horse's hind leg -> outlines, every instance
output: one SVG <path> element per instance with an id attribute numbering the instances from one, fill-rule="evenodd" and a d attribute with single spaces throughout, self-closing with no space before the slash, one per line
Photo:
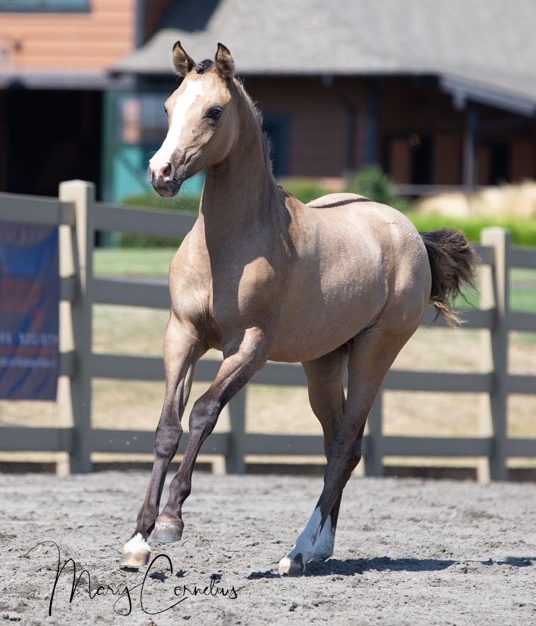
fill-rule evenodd
<path id="1" fill-rule="evenodd" d="M 121 567 L 140 567 L 147 562 L 150 552 L 147 540 L 154 527 L 155 521 L 158 515 L 160 501 L 168 467 L 176 452 L 182 432 L 181 419 L 190 392 L 195 362 L 205 350 L 187 334 L 172 313 L 166 332 L 164 344 L 165 388 L 164 402 L 155 437 L 153 467 L 145 499 L 138 514 L 136 528 L 131 538 L 124 546 Z"/>
<path id="2" fill-rule="evenodd" d="M 376 327 L 364 332 L 355 337 L 350 344 L 349 367 L 348 396 L 330 452 L 324 476 L 324 485 L 322 493 L 308 524 L 298 538 L 292 551 L 280 561 L 279 570 L 281 574 L 303 574 L 307 563 L 314 559 L 319 541 L 321 546 L 323 537 L 331 525 L 331 513 L 337 509 L 345 485 L 361 457 L 361 445 L 366 419 L 384 377 L 399 351 L 413 333 L 416 327 L 402 333 L 389 332 Z"/>
<path id="3" fill-rule="evenodd" d="M 335 438 L 339 422 L 342 417 L 345 403 L 345 396 L 343 386 L 343 378 L 347 363 L 348 347 L 344 345 L 338 349 L 316 360 L 302 363 L 307 377 L 309 398 L 312 409 L 322 426 L 324 435 L 324 451 L 327 459 L 329 459 L 330 450 Z M 324 560 L 333 554 L 335 534 L 338 515 L 342 494 L 330 513 L 330 524 L 325 524 L 315 546 L 314 560 Z"/>

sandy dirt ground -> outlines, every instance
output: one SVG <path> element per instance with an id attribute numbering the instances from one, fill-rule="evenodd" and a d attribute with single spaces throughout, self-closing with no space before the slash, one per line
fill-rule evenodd
<path id="1" fill-rule="evenodd" d="M 118 569 L 122 543 L 129 537 L 148 477 L 147 473 L 112 472 L 62 478 L 48 475 L 4 475 L 0 477 L 0 623 L 101 625 L 116 624 L 149 626 L 186 623 L 196 625 L 322 624 L 349 625 L 536 625 L 536 484 L 505 483 L 486 486 L 462 482 L 352 478 L 344 494 L 334 558 L 310 567 L 306 575 L 298 578 L 279 577 L 276 563 L 287 552 L 313 508 L 323 483 L 317 478 L 266 476 L 230 477 L 198 473 L 184 511 L 185 529 L 182 543 L 154 545 L 152 558 L 162 554 L 147 571 L 125 572 Z M 71 600 L 73 572 L 71 557 L 76 565 L 76 579 L 81 581 Z M 58 565 L 64 565 L 54 589 Z"/>

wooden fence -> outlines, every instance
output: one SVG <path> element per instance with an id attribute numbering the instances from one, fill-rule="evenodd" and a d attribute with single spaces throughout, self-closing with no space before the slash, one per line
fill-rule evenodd
<path id="1" fill-rule="evenodd" d="M 96 231 L 123 231 L 161 236 L 170 234 L 185 235 L 196 219 L 192 215 L 123 207 L 94 201 L 94 185 L 80 181 L 61 183 L 58 200 L 0 193 L 0 221 L 58 224 L 60 231 L 61 306 L 60 311 L 60 374 L 68 384 L 59 386 L 58 405 L 60 416 L 71 415 L 71 425 L 53 428 L 5 427 L 0 428 L 0 451 L 39 451 L 68 452 L 72 472 L 90 472 L 92 452 L 125 453 L 148 453 L 153 449 L 153 432 L 93 428 L 91 422 L 91 385 L 93 377 L 128 380 L 163 380 L 162 358 L 92 353 L 92 308 L 94 304 L 105 304 L 169 308 L 168 285 L 145 280 L 126 280 L 93 276 L 93 242 Z M 366 475 L 382 476 L 384 456 L 480 457 L 479 479 L 499 480 L 507 477 L 506 459 L 514 457 L 536 457 L 536 438 L 513 438 L 507 436 L 507 402 L 509 394 L 536 394 L 536 376 L 508 374 L 508 331 L 536 331 L 536 315 L 509 310 L 509 272 L 512 267 L 536 268 L 536 251 L 511 247 L 509 234 L 498 227 L 484 230 L 481 245 L 475 248 L 482 264 L 481 309 L 466 311 L 464 329 L 488 329 L 492 359 L 483 372 L 428 372 L 392 369 L 386 377 L 383 389 L 394 390 L 459 393 L 470 392 L 485 394 L 489 401 L 482 415 L 482 435 L 477 437 L 420 437 L 384 436 L 382 425 L 382 394 L 378 395 L 369 420 L 369 429 L 364 446 L 364 462 Z M 224 456 L 227 472 L 241 473 L 245 471 L 245 455 L 271 455 L 276 456 L 323 455 L 322 436 L 248 433 L 245 428 L 246 388 L 230 402 L 230 431 L 223 433 L 213 433 L 204 444 L 203 453 Z M 257 384 L 291 386 L 307 384 L 300 365 L 270 363 L 252 379 Z M 196 369 L 196 381 L 211 381 L 220 365 L 216 360 L 201 360 Z M 434 322 L 431 310 L 422 323 L 428 327 Z M 182 438 L 179 453 L 184 451 L 186 437 Z"/>

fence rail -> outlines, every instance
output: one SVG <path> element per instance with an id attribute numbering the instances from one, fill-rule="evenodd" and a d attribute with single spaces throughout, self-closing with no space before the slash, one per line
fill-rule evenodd
<path id="1" fill-rule="evenodd" d="M 123 231 L 156 235 L 186 235 L 196 219 L 191 215 L 147 210 L 95 202 L 93 185 L 79 181 L 69 181 L 61 185 L 58 199 L 0 194 L 0 221 L 11 221 L 56 224 L 60 227 L 61 300 L 67 308 L 62 308 L 60 318 L 60 375 L 68 377 L 69 389 L 59 389 L 58 398 L 59 415 L 70 414 L 71 425 L 51 428 L 1 427 L 0 451 L 47 451 L 68 453 L 72 471 L 90 471 L 92 452 L 143 453 L 152 451 L 154 436 L 152 432 L 92 428 L 91 419 L 91 382 L 93 378 L 132 380 L 163 380 L 162 358 L 92 353 L 92 309 L 95 304 L 139 306 L 168 309 L 169 295 L 166 281 L 160 280 L 94 277 L 92 267 L 94 234 L 98 231 Z M 536 440 L 507 437 L 507 402 L 509 394 L 536 394 L 536 376 L 508 374 L 507 368 L 508 331 L 536 332 L 536 314 L 510 311 L 508 286 L 510 267 L 536 268 L 536 251 L 511 248 L 509 234 L 498 228 L 485 229 L 476 251 L 482 265 L 481 308 L 464 312 L 465 329 L 481 329 L 489 335 L 492 359 L 480 372 L 430 372 L 392 369 L 387 376 L 369 417 L 369 431 L 364 443 L 365 472 L 370 475 L 383 475 L 385 456 L 478 457 L 484 462 L 479 465 L 479 479 L 504 479 L 507 474 L 506 460 L 511 457 L 536 457 Z M 481 437 L 418 437 L 388 436 L 383 434 L 382 392 L 392 390 L 486 394 L 488 405 L 481 414 Z M 322 436 L 248 433 L 245 427 L 245 407 L 247 391 L 243 389 L 229 404 L 231 428 L 228 433 L 213 433 L 204 445 L 203 453 L 225 456 L 227 471 L 244 472 L 246 455 L 295 456 L 323 455 Z M 251 380 L 253 384 L 292 386 L 306 386 L 305 374 L 299 365 L 270 363 Z M 212 381 L 219 367 L 219 360 L 201 360 L 196 367 L 196 381 Z M 422 322 L 423 326 L 445 326 L 430 309 Z M 183 437 L 178 453 L 184 452 L 187 437 Z"/>

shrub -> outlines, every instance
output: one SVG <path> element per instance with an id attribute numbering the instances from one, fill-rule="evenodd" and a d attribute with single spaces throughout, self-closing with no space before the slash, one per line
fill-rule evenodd
<path id="1" fill-rule="evenodd" d="M 526 246 L 536 246 L 536 220 L 509 216 L 505 216 L 500 218 L 475 216 L 467 217 L 458 217 L 441 215 L 423 214 L 411 210 L 406 214 L 420 232 L 436 230 L 445 227 L 450 227 L 462 230 L 471 241 L 479 242 L 482 229 L 491 226 L 500 226 L 510 231 L 512 236 L 512 244 Z"/>
<path id="2" fill-rule="evenodd" d="M 163 198 L 152 192 L 147 193 L 129 196 L 123 199 L 122 204 L 146 208 L 146 209 L 197 212 L 201 196 L 184 194 L 173 198 Z M 181 239 L 179 236 L 161 237 L 134 233 L 120 232 L 118 239 L 118 245 L 121 247 L 177 247 Z"/>
<path id="3" fill-rule="evenodd" d="M 402 211 L 407 211 L 409 208 L 409 203 L 397 193 L 395 185 L 379 166 L 370 166 L 348 176 L 346 182 L 346 186 L 345 191 L 359 194 L 378 202 L 394 207 Z"/>

